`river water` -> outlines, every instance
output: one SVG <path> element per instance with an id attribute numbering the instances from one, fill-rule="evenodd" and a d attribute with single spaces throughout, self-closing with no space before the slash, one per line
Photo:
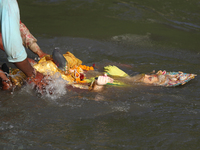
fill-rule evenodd
<path id="1" fill-rule="evenodd" d="M 88 91 L 80 92 L 65 89 L 59 82 L 55 84 L 57 91 L 52 95 L 48 95 L 38 96 L 29 86 L 25 86 L 20 89 L 13 92 L 0 91 L 0 149 L 5 150 L 62 150 L 79 149 L 83 150 L 96 149 L 106 149 L 110 150 L 117 149 L 162 149 L 166 150 L 179 149 L 200 149 L 200 78 L 198 75 L 195 79 L 183 86 L 171 88 L 147 86 L 136 84 L 127 87 L 117 86 L 107 86 L 103 92 L 99 93 L 87 92 Z M 40 46 L 44 52 L 51 54 L 54 48 L 57 47 L 64 53 L 70 51 L 86 65 L 90 65 L 95 64 L 99 71 L 102 71 L 103 67 L 110 64 L 115 65 L 130 75 L 135 75 L 139 73 L 148 73 L 154 70 L 181 71 L 188 73 L 200 74 L 200 53 L 199 49 L 200 45 L 200 2 L 196 0 L 153 0 L 149 1 L 145 0 L 52 0 L 18 0 L 21 14 L 21 19 L 37 39 Z M 4 53 L 0 51 L 1 63 L 6 62 L 6 57 Z M 34 59 L 37 57 L 27 49 L 28 56 Z"/>

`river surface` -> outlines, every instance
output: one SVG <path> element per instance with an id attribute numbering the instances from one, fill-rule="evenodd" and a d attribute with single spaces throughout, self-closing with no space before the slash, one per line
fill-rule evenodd
<path id="1" fill-rule="evenodd" d="M 65 89 L 60 83 L 54 83 L 57 90 L 53 95 L 47 95 L 39 96 L 27 85 L 12 93 L 5 91 L 0 91 L 0 149 L 5 150 L 88 150 L 92 149 L 100 150 L 133 149 L 180 150 L 189 149 L 196 150 L 200 149 L 200 49 L 200 1 L 196 0 L 108 0 L 18 0 L 21 14 L 21 19 L 37 39 L 42 50 L 50 55 L 56 46 L 64 53 L 70 51 L 86 65 L 91 65 L 95 64 L 99 71 L 103 71 L 103 67 L 110 64 L 115 65 L 130 75 L 135 75 L 139 73 L 148 73 L 154 70 L 180 71 L 197 74 L 196 78 L 183 86 L 170 88 L 147 86 L 136 84 L 127 87 L 121 86 L 106 86 L 104 91 L 100 93 L 88 92 L 89 91 L 79 92 Z M 0 52 L 0 63 L 6 62 L 6 57 L 4 53 Z M 27 49 L 28 56 L 33 59 L 38 58 Z"/>

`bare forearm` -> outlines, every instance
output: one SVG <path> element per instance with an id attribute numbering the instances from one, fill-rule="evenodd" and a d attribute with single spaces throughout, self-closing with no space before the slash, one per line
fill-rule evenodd
<path id="1" fill-rule="evenodd" d="M 37 42 L 37 39 L 33 36 L 25 25 L 21 22 L 20 23 L 20 28 L 21 36 L 23 41 L 23 45 L 28 48 L 33 52 L 39 56 L 41 58 L 46 55 L 48 55 L 42 51 L 36 42 Z"/>
<path id="2" fill-rule="evenodd" d="M 21 62 L 14 63 L 16 67 L 20 69 L 27 77 L 30 77 L 34 75 L 33 72 L 34 74 L 34 69 L 29 62 L 27 58 L 23 61 Z"/>
<path id="3" fill-rule="evenodd" d="M 36 42 L 35 42 L 33 43 L 29 46 L 29 49 L 36 54 L 41 58 L 46 55 L 48 55 L 42 51 Z"/>

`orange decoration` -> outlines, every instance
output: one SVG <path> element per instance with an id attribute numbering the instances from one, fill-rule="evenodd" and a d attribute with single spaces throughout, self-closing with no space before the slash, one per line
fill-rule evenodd
<path id="1" fill-rule="evenodd" d="M 80 78 L 76 78 L 76 82 L 79 82 L 80 80 Z"/>
<path id="2" fill-rule="evenodd" d="M 91 66 L 90 68 L 89 66 L 89 70 L 93 70 L 95 69 Z"/>
<path id="3" fill-rule="evenodd" d="M 83 70 L 87 71 L 92 70 L 93 70 L 95 69 L 91 66 L 81 65 L 79 67 Z"/>
<path id="4" fill-rule="evenodd" d="M 80 79 L 81 76 L 80 75 L 83 69 L 84 70 L 86 71 L 93 70 L 95 69 L 91 66 L 81 65 L 78 66 L 80 67 L 76 67 L 76 66 L 71 69 L 77 70 L 76 71 L 74 74 L 75 78 L 75 82 L 78 83 L 87 83 L 87 81 Z"/>

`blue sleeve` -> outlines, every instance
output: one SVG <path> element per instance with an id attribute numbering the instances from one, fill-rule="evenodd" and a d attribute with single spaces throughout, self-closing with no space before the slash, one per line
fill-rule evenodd
<path id="1" fill-rule="evenodd" d="M 22 43 L 22 40 L 20 30 L 20 17 L 18 4 L 16 0 L 0 0 L 0 19 L 1 23 L 2 39 L 4 48 L 6 53 L 8 57 L 7 58 L 9 62 L 20 62 L 26 59 L 27 58 L 27 54 L 25 49 Z"/>

